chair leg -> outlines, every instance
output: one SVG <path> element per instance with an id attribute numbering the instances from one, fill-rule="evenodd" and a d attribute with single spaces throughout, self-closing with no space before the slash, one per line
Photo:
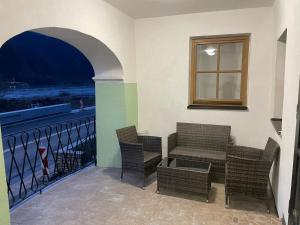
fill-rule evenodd
<path id="1" fill-rule="evenodd" d="M 142 183 L 141 185 L 141 189 L 145 190 L 145 176 L 143 173 L 141 176 Z"/>
<path id="2" fill-rule="evenodd" d="M 267 207 L 267 213 L 270 214 L 270 207 L 267 196 L 265 199 L 266 209 Z"/>
<path id="3" fill-rule="evenodd" d="M 120 178 L 121 182 L 123 179 L 123 175 L 124 171 L 123 173 L 123 167 L 121 170 L 121 174 Z"/>
<path id="4" fill-rule="evenodd" d="M 143 185 L 142 189 L 146 190 L 145 189 L 146 185 L 145 182 L 146 184 L 145 177 L 146 176 L 143 176 Z"/>
<path id="5" fill-rule="evenodd" d="M 225 207 L 228 208 L 229 208 L 229 196 L 227 194 L 225 197 Z"/>

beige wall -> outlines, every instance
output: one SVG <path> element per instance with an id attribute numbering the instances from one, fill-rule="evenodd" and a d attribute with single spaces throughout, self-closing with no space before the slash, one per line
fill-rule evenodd
<path id="1" fill-rule="evenodd" d="M 288 32 L 287 38 L 286 53 L 285 75 L 284 80 L 284 91 L 283 114 L 283 126 L 281 147 L 281 151 L 278 169 L 278 182 L 277 187 L 278 191 L 276 192 L 277 206 L 280 217 L 284 216 L 286 223 L 288 218 L 288 210 L 290 195 L 292 172 L 295 140 L 296 118 L 296 109 L 298 101 L 299 76 L 300 70 L 300 48 L 299 44 L 300 34 L 300 21 L 298 16 L 300 9 L 300 2 L 296 0 L 292 0 L 288 1 L 284 0 L 277 0 L 274 6 L 275 18 L 276 18 L 274 42 L 278 39 L 282 32 L 287 28 Z"/>
<path id="2" fill-rule="evenodd" d="M 271 89 L 267 86 L 272 82 L 273 62 L 273 8 L 252 9 L 194 14 L 136 20 L 136 40 L 137 74 L 139 101 L 139 129 L 148 130 L 150 134 L 161 135 L 166 148 L 167 135 L 174 131 L 176 121 L 221 124 L 227 124 L 232 126 L 232 135 L 236 137 L 236 143 L 256 147 L 264 147 L 271 128 L 270 117 L 270 103 Z M 248 111 L 201 110 L 188 110 L 189 52 L 189 37 L 194 36 L 228 34 L 236 34 L 239 33 L 251 33 L 248 86 Z"/>
<path id="3" fill-rule="evenodd" d="M 137 75 L 139 99 L 139 129 L 148 130 L 150 134 L 162 136 L 166 155 L 166 149 L 167 135 L 174 131 L 176 121 L 182 121 L 203 123 L 228 124 L 232 126 L 232 133 L 236 138 L 237 144 L 263 148 L 269 136 L 273 137 L 281 146 L 281 151 L 279 159 L 275 164 L 271 176 L 271 180 L 279 216 L 288 219 L 288 207 L 290 195 L 293 160 L 296 118 L 296 109 L 298 98 L 298 91 L 300 67 L 300 47 L 299 43 L 300 35 L 300 21 L 297 15 L 300 10 L 300 0 L 277 0 L 272 8 L 251 9 L 195 14 L 155 18 L 142 19 L 136 20 L 136 39 Z M 248 88 L 248 111 L 198 110 L 187 110 L 188 100 L 189 53 L 189 37 L 193 36 L 225 34 L 234 34 L 237 33 L 251 33 L 249 69 Z M 282 138 L 277 135 L 270 122 L 270 118 L 276 113 L 274 99 L 278 94 L 276 90 L 276 55 L 280 50 L 277 45 L 277 40 L 287 27 L 288 28 L 284 84 L 283 117 L 283 129 Z"/>
<path id="4" fill-rule="evenodd" d="M 283 101 L 284 91 L 284 81 L 286 54 L 286 44 L 282 42 L 278 41 L 277 40 L 276 51 L 276 59 L 274 83 L 274 100 L 273 98 L 274 103 L 273 116 L 275 118 L 282 118 Z"/>
<path id="5" fill-rule="evenodd" d="M 0 33 L 0 45 L 13 36 L 25 31 L 38 28 L 49 27 L 56 27 L 72 29 L 92 36 L 101 41 L 113 51 L 122 64 L 125 80 L 129 82 L 135 82 L 135 67 L 134 20 L 102 0 L 53 0 L 49 1 L 45 0 L 29 0 L 31 1 L 17 0 L 13 1 L 9 0 L 1 0 L 0 9 L 1 32 Z"/>
<path id="6" fill-rule="evenodd" d="M 141 19 L 136 21 L 136 40 L 137 74 L 139 101 L 139 129 L 148 130 L 151 135 L 162 135 L 166 154 L 166 147 L 167 135 L 175 130 L 175 122 L 180 121 L 221 124 L 230 124 L 237 143 L 239 144 L 262 148 L 266 144 L 267 137 L 271 136 L 281 145 L 281 151 L 280 156 L 273 168 L 274 173 L 271 173 L 271 181 L 279 216 L 288 219 L 288 207 L 290 195 L 295 138 L 296 120 L 296 108 L 298 100 L 298 91 L 300 67 L 300 45 L 298 44 L 300 37 L 300 21 L 297 15 L 300 10 L 300 1 L 294 0 L 277 0 L 272 8 L 262 8 L 183 15 L 157 18 Z M 189 37 L 194 36 L 224 34 L 233 34 L 236 33 L 251 33 L 248 87 L 248 103 L 249 111 L 193 110 L 187 110 L 188 98 L 189 50 Z M 282 138 L 277 135 L 270 122 L 270 118 L 276 113 L 274 100 L 278 94 L 276 90 L 276 55 L 280 50 L 277 45 L 277 41 L 286 28 L 288 29 L 286 51 L 285 74 L 284 79 L 283 124 Z"/>

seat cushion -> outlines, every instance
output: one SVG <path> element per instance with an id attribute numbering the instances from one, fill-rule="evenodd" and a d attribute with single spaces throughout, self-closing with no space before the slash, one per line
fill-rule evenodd
<path id="1" fill-rule="evenodd" d="M 170 152 L 169 155 L 171 157 L 185 158 L 194 160 L 201 159 L 208 159 L 220 161 L 226 161 L 226 153 L 223 151 L 218 151 L 206 149 L 194 148 L 185 147 L 181 146 L 178 146 Z"/>
<path id="2" fill-rule="evenodd" d="M 162 158 L 162 157 L 159 153 L 148 151 L 144 151 L 144 163 L 145 167 L 152 166 L 152 165 L 160 162 Z"/>

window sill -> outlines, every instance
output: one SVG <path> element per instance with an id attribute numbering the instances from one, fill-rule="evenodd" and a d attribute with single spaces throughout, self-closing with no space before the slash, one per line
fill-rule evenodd
<path id="1" fill-rule="evenodd" d="M 212 109 L 229 110 L 248 110 L 248 107 L 247 106 L 237 105 L 214 105 L 198 104 L 190 104 L 192 105 L 188 105 L 187 109 Z"/>
<path id="2" fill-rule="evenodd" d="M 282 127 L 282 119 L 280 118 L 271 118 L 271 122 L 278 135 L 281 137 Z"/>

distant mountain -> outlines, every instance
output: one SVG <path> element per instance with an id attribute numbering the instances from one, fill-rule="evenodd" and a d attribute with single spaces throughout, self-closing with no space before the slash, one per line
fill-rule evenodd
<path id="1" fill-rule="evenodd" d="M 5 43 L 0 49 L 0 88 L 2 88 L 6 85 L 8 81 L 24 82 L 32 86 L 66 85 L 71 86 L 86 85 L 93 84 L 92 78 L 94 75 L 93 67 L 86 57 L 77 49 L 71 45 L 61 40 L 34 32 L 25 32 L 14 37 Z"/>

